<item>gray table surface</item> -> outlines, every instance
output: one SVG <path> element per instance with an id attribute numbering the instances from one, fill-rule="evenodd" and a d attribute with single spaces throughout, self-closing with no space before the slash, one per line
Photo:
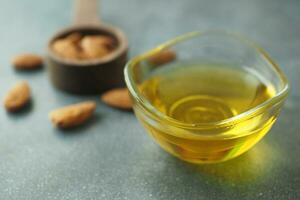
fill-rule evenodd
<path id="1" fill-rule="evenodd" d="M 53 88 L 48 81 L 46 69 L 30 73 L 18 73 L 10 67 L 10 58 L 17 53 L 30 52 L 44 54 L 48 38 L 57 30 L 71 23 L 73 1 L 52 0 L 47 1 L 35 0 L 0 0 L 0 93 L 1 99 L 6 91 L 16 80 L 27 79 L 32 87 L 34 101 L 30 109 L 18 115 L 9 115 L 0 107 L 0 199 L 26 199 L 30 200 L 79 199 L 190 199 L 300 199 L 300 136 L 299 132 L 300 106 L 300 0 L 229 0 L 225 1 L 209 0 L 158 0 L 154 1 L 142 0 L 103 0 L 101 8 L 103 20 L 120 27 L 125 31 L 129 38 L 131 56 L 138 54 L 172 37 L 188 31 L 216 28 L 240 32 L 261 44 L 279 64 L 288 76 L 292 89 L 288 99 L 279 119 L 270 132 L 260 143 L 247 153 L 234 160 L 219 164 L 199 166 L 188 164 L 174 158 L 160 149 L 145 132 L 133 114 L 112 109 L 100 102 L 98 96 L 83 97 L 65 94 Z M 60 131 L 52 127 L 47 116 L 50 109 L 86 99 L 96 99 L 98 105 L 95 118 L 85 126 L 69 132 Z"/>

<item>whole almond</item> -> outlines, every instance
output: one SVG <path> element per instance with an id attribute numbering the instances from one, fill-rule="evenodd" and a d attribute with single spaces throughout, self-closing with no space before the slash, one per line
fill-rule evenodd
<path id="1" fill-rule="evenodd" d="M 96 103 L 93 101 L 87 101 L 85 102 L 79 103 L 60 108 L 49 113 L 50 120 L 51 120 L 54 125 L 60 128 L 69 128 L 83 124 L 86 121 L 92 116 L 96 108 Z"/>
<path id="2" fill-rule="evenodd" d="M 105 56 L 109 54 L 113 45 L 113 39 L 107 36 L 85 36 L 81 41 L 81 43 L 80 44 L 83 51 L 83 55 L 85 55 L 85 58 L 89 59 L 100 58 Z"/>
<path id="3" fill-rule="evenodd" d="M 20 110 L 22 108 L 29 102 L 30 98 L 30 89 L 28 83 L 24 81 L 22 81 L 17 83 L 8 91 L 8 92 L 4 99 L 4 105 L 7 111 L 13 112 L 16 111 Z"/>
<path id="4" fill-rule="evenodd" d="M 127 88 L 115 88 L 117 89 L 113 89 L 106 92 L 101 96 L 101 99 L 102 101 L 110 106 L 122 109 L 127 109 L 125 110 L 132 109 L 132 101 L 130 97 L 129 92 Z"/>
<path id="5" fill-rule="evenodd" d="M 21 54 L 16 56 L 12 59 L 12 63 L 15 68 L 16 69 L 20 70 L 35 69 L 41 67 L 43 63 L 43 58 L 40 56 L 33 54 Z"/>
<path id="6" fill-rule="evenodd" d="M 150 57 L 148 60 L 151 64 L 158 66 L 161 65 L 166 64 L 176 59 L 176 53 L 173 51 L 169 49 L 165 50 L 164 50 Z"/>
<path id="7" fill-rule="evenodd" d="M 82 38 L 82 35 L 80 33 L 76 32 L 75 32 L 73 33 L 72 33 L 65 38 L 65 39 L 70 41 L 71 42 L 75 43 L 75 44 L 79 42 Z"/>
<path id="8" fill-rule="evenodd" d="M 96 45 L 106 47 L 104 48 L 110 49 L 114 47 L 114 41 L 112 37 L 104 35 L 88 35 L 83 37 L 82 41 L 83 45 L 86 41 L 88 43 L 92 42 L 90 43 L 95 43 Z"/>
<path id="9" fill-rule="evenodd" d="M 71 59 L 80 59 L 81 55 L 81 53 L 80 51 L 76 45 L 72 40 L 68 39 L 57 39 L 59 40 L 55 40 L 52 45 L 52 48 L 55 53 L 64 58 Z"/>

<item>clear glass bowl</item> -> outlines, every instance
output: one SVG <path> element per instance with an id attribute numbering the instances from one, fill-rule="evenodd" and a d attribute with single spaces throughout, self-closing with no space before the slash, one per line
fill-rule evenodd
<path id="1" fill-rule="evenodd" d="M 287 96 L 289 87 L 286 77 L 275 63 L 264 50 L 252 42 L 239 35 L 222 31 L 208 31 L 206 32 L 191 32 L 171 40 L 141 55 L 137 56 L 129 61 L 125 69 L 125 79 L 134 103 L 133 107 L 136 115 L 139 120 L 148 132 L 161 147 L 173 155 L 183 160 L 194 163 L 211 163 L 224 161 L 238 156 L 247 151 L 261 139 L 270 129 L 278 116 L 280 110 Z M 187 65 L 181 63 L 205 61 L 207 63 L 213 63 L 220 62 L 250 71 L 258 77 L 271 84 L 275 92 L 272 97 L 242 112 L 224 119 L 210 122 L 188 123 L 178 120 L 167 115 L 156 107 L 141 90 L 141 85 L 146 81 L 155 73 L 157 69 L 165 66 L 174 65 L 184 68 Z M 151 60 L 166 51 L 171 49 L 174 55 L 167 55 L 155 65 Z"/>

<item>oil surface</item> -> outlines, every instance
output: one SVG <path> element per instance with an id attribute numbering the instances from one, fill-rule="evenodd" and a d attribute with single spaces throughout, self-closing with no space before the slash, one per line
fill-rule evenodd
<path id="1" fill-rule="evenodd" d="M 165 66 L 154 71 L 148 79 L 144 81 L 140 87 L 140 91 L 147 100 L 158 110 L 169 117 L 181 122 L 188 124 L 214 123 L 227 119 L 244 112 L 262 103 L 275 95 L 276 91 L 272 85 L 266 83 L 249 70 L 231 66 L 216 64 L 199 64 L 197 65 Z M 184 160 L 195 163 L 216 162 L 229 159 L 239 155 L 247 150 L 266 134 L 276 119 L 276 113 L 270 114 L 261 114 L 230 126 L 215 128 L 213 127 L 189 130 L 175 128 L 166 121 L 161 121 L 157 124 L 149 123 L 146 118 L 137 109 L 136 114 L 149 132 L 160 145 L 166 150 L 172 154 Z M 233 137 L 217 137 L 227 134 Z M 213 136 L 211 137 L 197 137 L 198 135 Z"/>
<path id="2" fill-rule="evenodd" d="M 248 110 L 274 96 L 275 91 L 273 86 L 265 84 L 257 77 L 248 71 L 223 65 L 194 65 L 190 66 L 180 67 L 175 66 L 158 70 L 147 80 L 142 85 L 141 90 L 143 94 L 153 106 L 161 112 L 174 119 L 187 123 L 200 123 L 215 122 L 223 120 L 239 114 Z"/>

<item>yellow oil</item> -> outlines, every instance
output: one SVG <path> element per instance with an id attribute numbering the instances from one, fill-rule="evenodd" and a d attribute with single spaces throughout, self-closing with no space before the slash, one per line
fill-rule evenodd
<path id="1" fill-rule="evenodd" d="M 149 123 L 139 115 L 137 110 L 137 115 L 156 141 L 165 149 L 176 156 L 188 161 L 197 163 L 206 162 L 215 162 L 228 159 L 236 156 L 246 151 L 258 141 L 271 127 L 275 120 L 275 116 L 266 116 L 262 114 L 257 116 L 230 126 L 214 128 L 215 127 L 210 125 L 202 129 L 200 124 L 213 124 L 230 118 L 245 112 L 254 107 L 273 97 L 276 92 L 273 85 L 265 82 L 250 70 L 244 69 L 240 67 L 230 66 L 222 64 L 199 64 L 195 65 L 178 65 L 167 67 L 162 67 L 158 69 L 139 87 L 142 94 L 158 111 L 169 117 L 182 123 L 194 125 L 200 129 L 196 128 L 189 133 L 176 128 L 170 128 L 167 121 L 161 121 L 159 125 L 155 126 Z"/>

